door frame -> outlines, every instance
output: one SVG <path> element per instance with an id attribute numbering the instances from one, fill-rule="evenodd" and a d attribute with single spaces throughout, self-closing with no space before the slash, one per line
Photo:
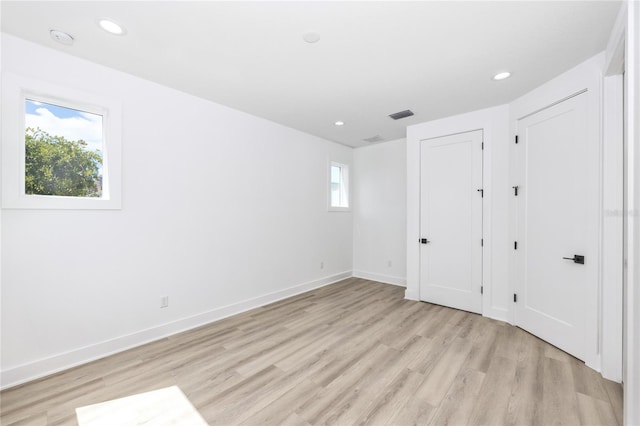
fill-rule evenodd
<path id="1" fill-rule="evenodd" d="M 638 326 L 640 315 L 640 254 L 638 250 L 640 243 L 640 214 L 640 192 L 637 180 L 640 163 L 640 43 L 638 36 L 640 29 L 640 5 L 633 1 L 625 1 L 621 6 L 619 14 L 610 36 L 606 51 L 607 56 L 605 72 L 607 76 L 618 74 L 624 71 L 626 76 L 623 94 L 625 103 L 624 120 L 624 135 L 626 150 L 625 155 L 627 186 L 624 197 L 628 211 L 623 212 L 626 218 L 627 226 L 624 236 L 627 253 L 627 265 L 623 273 L 625 284 L 623 303 L 625 310 L 623 338 L 624 424 L 640 424 L 640 407 L 637 403 L 640 396 L 640 326 Z"/>
<path id="2" fill-rule="evenodd" d="M 507 306 L 499 298 L 507 287 L 506 276 L 499 280 L 505 287 L 494 292 L 493 261 L 493 246 L 502 242 L 493 241 L 493 207 L 495 198 L 493 192 L 493 170 L 492 162 L 494 154 L 506 151 L 506 143 L 508 135 L 508 104 L 407 127 L 407 288 L 405 292 L 405 299 L 420 301 L 420 245 L 418 241 L 420 234 L 420 148 L 422 140 L 429 139 L 482 129 L 484 137 L 483 170 L 483 185 L 484 191 L 482 228 L 484 240 L 482 266 L 482 281 L 484 289 L 482 296 L 482 315 L 507 322 Z"/>
<path id="3" fill-rule="evenodd" d="M 586 89 L 589 143 L 598 145 L 598 180 L 601 184 L 597 191 L 599 211 L 590 213 L 598 216 L 595 221 L 599 224 L 596 230 L 600 240 L 597 249 L 596 279 L 592 280 L 585 289 L 586 295 L 585 299 L 586 341 L 585 364 L 600 372 L 601 333 L 600 326 L 601 302 L 600 293 L 602 278 L 602 239 L 603 167 L 602 163 L 603 153 L 601 116 L 602 86 L 602 71 L 604 63 L 604 54 L 600 54 L 572 69 L 516 100 L 511 104 L 510 113 L 510 186 L 518 185 L 517 178 L 516 146 L 515 141 L 518 120 L 562 101 Z M 515 285 L 520 274 L 515 250 L 511 250 L 509 265 L 510 287 L 509 295 L 516 293 Z M 517 210 L 516 197 L 511 197 L 509 205 L 509 224 L 511 241 L 517 241 Z M 509 313 L 509 322 L 515 325 L 515 309 L 513 301 Z"/>

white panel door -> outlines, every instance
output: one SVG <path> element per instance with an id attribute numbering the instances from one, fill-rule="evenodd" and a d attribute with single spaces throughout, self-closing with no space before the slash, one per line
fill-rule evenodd
<path id="1" fill-rule="evenodd" d="M 517 248 L 514 253 L 516 261 L 515 323 L 519 326 L 584 361 L 586 352 L 586 310 L 598 308 L 587 306 L 586 293 L 597 278 L 597 255 L 598 233 L 597 213 L 598 175 L 599 171 L 597 148 L 587 134 L 587 94 L 580 94 L 518 121 L 518 144 L 514 147 L 518 173 L 517 218 Z M 576 256 L 584 256 L 584 264 L 580 263 Z"/>
<path id="2" fill-rule="evenodd" d="M 478 313 L 482 311 L 481 285 L 482 277 L 482 130 L 469 132 L 421 141 L 421 192 L 420 213 L 421 217 L 420 284 L 420 300 Z"/>

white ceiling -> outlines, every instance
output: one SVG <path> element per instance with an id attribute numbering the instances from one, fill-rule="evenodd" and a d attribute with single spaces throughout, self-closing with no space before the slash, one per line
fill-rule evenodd
<path id="1" fill-rule="evenodd" d="M 270 2 L 66 1 L 4 1 L 0 2 L 2 31 L 102 64 L 331 140 L 355 147 L 369 144 L 362 140 L 379 134 L 385 141 L 404 137 L 407 125 L 508 102 L 604 49 L 620 5 L 618 1 L 433 2 Z M 95 22 L 104 16 L 126 26 L 127 36 L 113 36 L 100 29 Z M 50 39 L 49 29 L 60 29 L 75 37 L 74 46 L 65 46 Z M 394 122 L 388 115 L 406 109 L 414 110 L 415 116 Z M 512 77 L 500 82 L 492 81 L 493 74 L 504 69 L 512 72 Z M 308 31 L 318 32 L 322 39 L 313 45 L 301 38 Z M 347 123 L 340 128 L 333 125 L 338 119 Z"/>

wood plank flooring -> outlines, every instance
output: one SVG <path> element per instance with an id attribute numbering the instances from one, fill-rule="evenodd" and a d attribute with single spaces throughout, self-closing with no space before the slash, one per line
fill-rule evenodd
<path id="1" fill-rule="evenodd" d="M 0 392 L 0 425 L 77 425 L 74 408 L 177 385 L 210 425 L 349 425 L 353 424 L 386 425 L 620 425 L 622 416 L 622 386 L 606 380 L 576 359 L 518 328 L 473 314 L 426 303 L 403 300 L 404 288 L 352 278 L 140 347 L 33 382 Z"/>

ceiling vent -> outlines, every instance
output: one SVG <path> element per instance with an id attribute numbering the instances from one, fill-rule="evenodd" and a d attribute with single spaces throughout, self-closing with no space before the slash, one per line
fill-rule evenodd
<path id="1" fill-rule="evenodd" d="M 415 114 L 410 110 L 406 110 L 398 112 L 389 115 L 389 117 L 395 120 L 397 120 L 408 117 L 412 116 Z"/>
<path id="2" fill-rule="evenodd" d="M 370 143 L 381 142 L 385 140 L 384 138 L 379 135 L 376 135 L 371 137 L 363 139 L 366 142 Z"/>

